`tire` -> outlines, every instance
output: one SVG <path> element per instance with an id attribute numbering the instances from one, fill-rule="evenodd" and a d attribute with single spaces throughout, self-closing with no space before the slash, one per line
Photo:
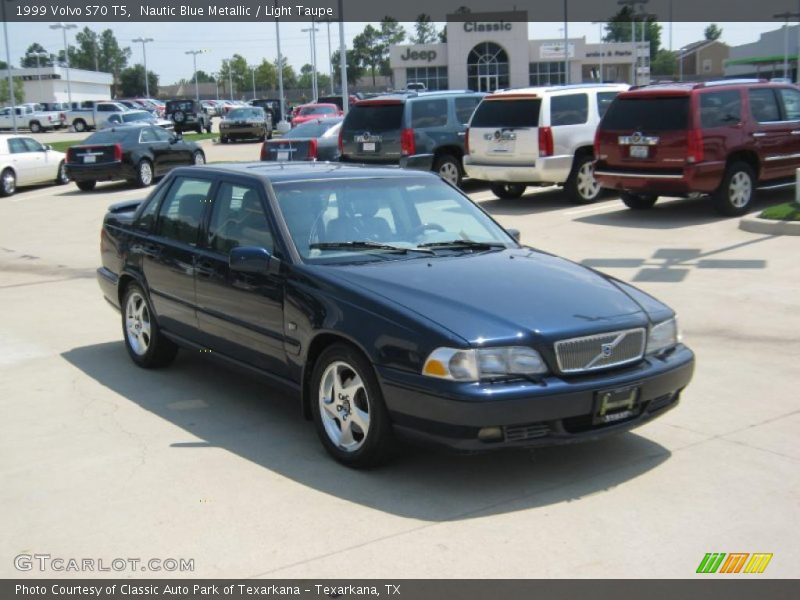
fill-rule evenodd
<path id="1" fill-rule="evenodd" d="M 82 132 L 86 131 L 87 127 L 85 121 L 81 119 L 76 119 L 73 123 L 73 127 L 76 132 Z"/>
<path id="2" fill-rule="evenodd" d="M 205 156 L 203 152 L 198 150 L 194 152 L 193 157 L 193 164 L 198 166 L 200 165 L 204 165 L 206 161 L 205 160 Z"/>
<path id="3" fill-rule="evenodd" d="M 459 160 L 452 155 L 446 154 L 437 158 L 434 164 L 433 170 L 443 179 L 448 182 L 457 187 L 461 187 L 462 179 L 461 166 Z"/>
<path id="4" fill-rule="evenodd" d="M 88 180 L 86 181 L 77 181 L 76 184 L 79 189 L 83 191 L 91 191 L 95 189 L 97 181 L 93 180 Z"/>
<path id="5" fill-rule="evenodd" d="M 69 182 L 69 178 L 67 176 L 65 168 L 65 162 L 61 161 L 59 165 L 55 182 L 56 185 L 64 185 Z"/>
<path id="6" fill-rule="evenodd" d="M 195 132 L 198 134 L 202 134 L 203 132 L 203 130 L 202 123 L 195 128 Z"/>
<path id="7" fill-rule="evenodd" d="M 655 204 L 658 198 L 658 196 L 651 194 L 636 194 L 628 192 L 622 192 L 619 197 L 629 209 L 636 210 L 644 210 L 651 209 Z"/>
<path id="8" fill-rule="evenodd" d="M 149 187 L 153 182 L 153 170 L 152 163 L 146 159 L 141 159 L 137 165 L 136 170 L 136 178 L 135 182 L 137 187 Z"/>
<path id="9" fill-rule="evenodd" d="M 229 143 L 229 139 L 227 137 L 223 136 L 220 137 L 220 141 L 222 144 L 226 144 Z"/>
<path id="10" fill-rule="evenodd" d="M 32 134 L 33 133 L 38 133 L 42 131 L 42 127 L 38 121 L 33 121 L 29 123 L 29 128 Z"/>
<path id="11" fill-rule="evenodd" d="M 5 197 L 12 196 L 16 191 L 16 173 L 11 169 L 7 167 L 0 176 L 0 196 Z"/>
<path id="12" fill-rule="evenodd" d="M 728 166 L 720 186 L 712 196 L 715 208 L 720 214 L 727 216 L 739 216 L 745 214 L 751 205 L 756 184 L 755 175 L 752 168 L 745 162 L 735 162 Z"/>
<path id="13" fill-rule="evenodd" d="M 593 173 L 593 156 L 589 154 L 581 154 L 575 157 L 572 169 L 564 187 L 566 193 L 570 201 L 576 204 L 590 204 L 596 201 L 600 196 L 603 190 L 595 179 Z"/>
<path id="14" fill-rule="evenodd" d="M 499 198 L 504 199 L 519 199 L 524 193 L 527 186 L 524 184 L 512 184 L 510 183 L 506 184 L 492 183 L 490 187 L 491 191 Z"/>
<path id="15" fill-rule="evenodd" d="M 372 365 L 363 355 L 350 345 L 338 343 L 327 348 L 317 360 L 312 374 L 310 392 L 313 416 L 318 435 L 326 451 L 337 461 L 349 467 L 366 468 L 377 466 L 388 458 L 394 447 L 394 438 L 389 418 Z M 350 392 L 343 383 L 353 386 Z"/>
<path id="16" fill-rule="evenodd" d="M 135 364 L 143 368 L 157 368 L 167 366 L 174 360 L 178 350 L 177 345 L 163 336 L 155 318 L 150 302 L 142 288 L 137 283 L 130 283 L 125 291 L 122 304 L 122 323 L 124 342 L 129 355 Z"/>
<path id="17" fill-rule="evenodd" d="M 210 122 L 206 127 L 206 133 L 210 134 L 211 132 L 212 134 L 212 125 Z"/>

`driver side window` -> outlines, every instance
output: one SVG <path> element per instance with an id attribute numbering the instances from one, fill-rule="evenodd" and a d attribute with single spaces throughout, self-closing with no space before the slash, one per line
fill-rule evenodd
<path id="1" fill-rule="evenodd" d="M 229 254 L 233 248 L 247 246 L 262 247 L 274 254 L 274 238 L 258 190 L 253 187 L 230 183 L 222 183 L 213 206 L 208 232 L 208 244 L 211 249 L 222 254 Z"/>

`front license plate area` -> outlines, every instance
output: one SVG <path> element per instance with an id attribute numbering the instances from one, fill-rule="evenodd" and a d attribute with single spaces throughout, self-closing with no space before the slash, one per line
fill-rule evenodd
<path id="1" fill-rule="evenodd" d="M 596 392 L 592 417 L 593 425 L 605 425 L 633 418 L 641 413 L 640 390 L 637 386 Z"/>
<path id="2" fill-rule="evenodd" d="M 644 159 L 648 158 L 649 154 L 649 150 L 648 146 L 634 145 L 630 147 L 630 158 L 637 158 Z"/>

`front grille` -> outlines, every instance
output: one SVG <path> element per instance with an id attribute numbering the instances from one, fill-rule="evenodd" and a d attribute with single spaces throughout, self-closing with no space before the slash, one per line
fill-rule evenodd
<path id="1" fill-rule="evenodd" d="M 504 428 L 505 432 L 505 438 L 506 442 L 517 442 L 530 440 L 545 437 L 550 433 L 550 427 L 545 423 L 534 423 L 525 425 L 507 426 Z"/>
<path id="2" fill-rule="evenodd" d="M 646 338 L 646 332 L 644 328 L 632 329 L 563 340 L 555 342 L 555 351 L 558 367 L 561 373 L 570 374 L 587 372 L 631 363 L 640 360 L 644 353 Z"/>

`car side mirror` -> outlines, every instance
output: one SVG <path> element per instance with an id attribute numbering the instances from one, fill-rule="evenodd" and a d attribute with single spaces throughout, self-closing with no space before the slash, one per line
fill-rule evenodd
<path id="1" fill-rule="evenodd" d="M 273 257 L 271 253 L 265 248 L 252 246 L 241 246 L 231 250 L 229 258 L 229 268 L 234 272 L 265 275 L 270 273 L 270 267 Z"/>
<path id="2" fill-rule="evenodd" d="M 521 234 L 520 230 L 513 228 L 509 228 L 505 230 L 507 231 L 507 233 L 517 242 L 519 243 L 521 238 Z"/>
<path id="3" fill-rule="evenodd" d="M 43 149 L 46 153 L 47 152 L 52 150 L 52 146 L 50 144 L 47 144 L 43 145 Z"/>

